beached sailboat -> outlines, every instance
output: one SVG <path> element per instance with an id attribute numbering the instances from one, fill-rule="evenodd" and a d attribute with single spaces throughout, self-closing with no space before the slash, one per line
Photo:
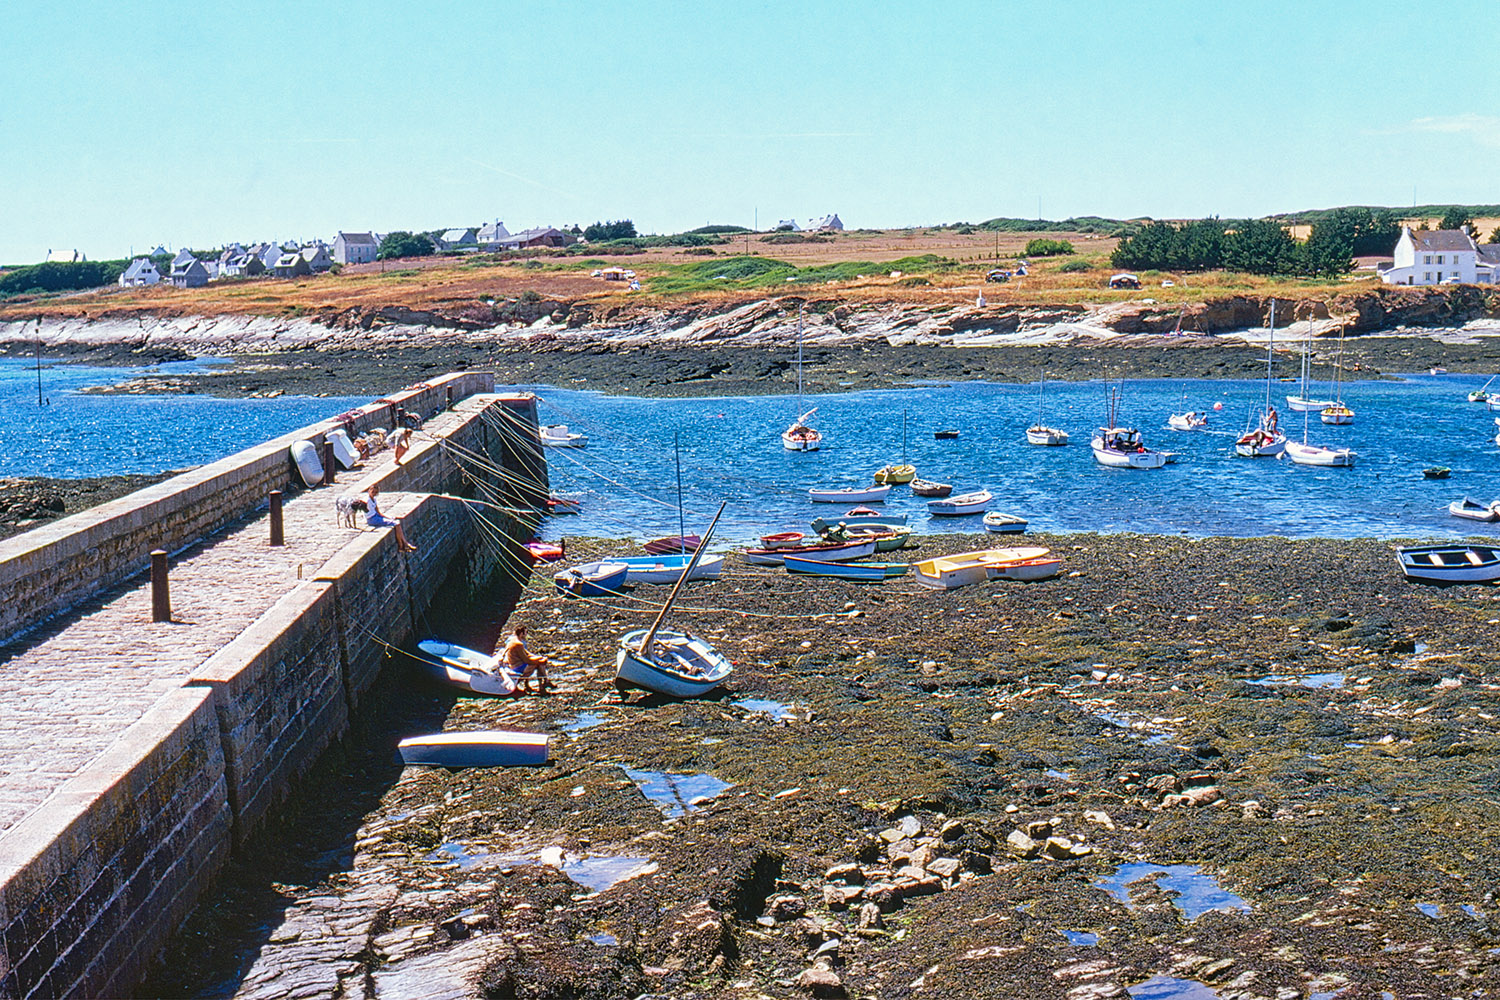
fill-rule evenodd
<path id="1" fill-rule="evenodd" d="M 1068 444 L 1069 436 L 1065 431 L 1048 426 L 1044 423 L 1042 402 L 1045 379 L 1045 373 L 1043 373 L 1038 383 L 1038 418 L 1035 424 L 1026 430 L 1028 444 L 1043 446 L 1059 446 Z"/>
<path id="2" fill-rule="evenodd" d="M 665 629 L 661 627 L 702 553 L 701 547 L 685 568 L 652 625 L 648 629 L 631 631 L 622 636 L 616 662 L 616 687 L 623 693 L 633 687 L 672 697 L 695 697 L 705 694 L 721 684 L 733 670 L 733 665 L 707 642 L 688 633 Z M 722 504 L 703 536 L 706 545 L 726 504 Z"/>
<path id="3" fill-rule="evenodd" d="M 1265 402 L 1256 427 L 1249 430 L 1236 440 L 1235 453 L 1241 457 L 1276 457 L 1283 454 L 1287 440 L 1285 434 L 1279 430 L 1277 413 L 1270 403 L 1274 352 L 1275 299 L 1270 304 L 1269 319 Z"/>
<path id="4" fill-rule="evenodd" d="M 803 361 L 802 352 L 803 334 L 803 307 L 799 306 L 797 333 L 797 408 L 800 414 L 781 436 L 784 449 L 796 452 L 817 451 L 823 442 L 821 433 L 806 423 L 817 411 L 816 407 L 801 413 L 803 387 L 802 383 Z"/>
<path id="5" fill-rule="evenodd" d="M 1324 424 L 1333 425 L 1345 425 L 1352 424 L 1354 416 L 1352 409 L 1345 405 L 1342 399 L 1342 380 L 1344 349 L 1344 328 L 1341 324 L 1340 333 L 1338 359 L 1336 365 L 1336 400 L 1333 406 L 1324 408 L 1321 413 L 1321 419 Z"/>

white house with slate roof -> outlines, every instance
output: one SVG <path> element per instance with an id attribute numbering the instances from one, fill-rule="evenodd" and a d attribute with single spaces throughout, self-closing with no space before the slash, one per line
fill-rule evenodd
<path id="1" fill-rule="evenodd" d="M 355 264 L 372 262 L 376 259 L 378 248 L 378 241 L 374 234 L 369 232 L 339 232 L 333 243 L 332 254 L 334 260 L 341 264 Z"/>
<path id="2" fill-rule="evenodd" d="M 460 228 L 445 231 L 436 242 L 438 250 L 456 250 L 477 249 L 478 243 L 475 234 L 477 230 L 470 228 Z"/>
<path id="3" fill-rule="evenodd" d="M 1445 283 L 1496 283 L 1500 278 L 1500 244 L 1478 244 L 1466 230 L 1413 231 L 1404 226 L 1394 250 L 1392 264 L 1379 266 L 1379 274 L 1383 283 L 1401 285 L 1433 285 Z"/>
<path id="4" fill-rule="evenodd" d="M 492 225 L 488 223 L 479 228 L 476 239 L 481 248 L 494 248 L 511 235 L 500 220 L 496 219 Z"/>
<path id="5" fill-rule="evenodd" d="M 162 278 L 154 263 L 148 258 L 142 258 L 134 259 L 119 278 L 120 287 L 144 287 L 154 285 L 160 282 Z"/>
<path id="6" fill-rule="evenodd" d="M 809 223 L 807 229 L 813 231 L 844 231 L 844 225 L 836 213 L 835 213 Z"/>

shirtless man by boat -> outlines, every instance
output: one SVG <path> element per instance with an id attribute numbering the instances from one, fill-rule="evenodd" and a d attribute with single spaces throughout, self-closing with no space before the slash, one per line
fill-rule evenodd
<path id="1" fill-rule="evenodd" d="M 525 640 L 527 629 L 524 624 L 518 624 L 502 649 L 501 660 L 505 668 L 516 680 L 518 693 L 532 693 L 528 680 L 534 673 L 538 682 L 537 693 L 543 694 L 556 686 L 548 679 L 548 668 L 554 665 L 548 658 L 531 653 L 526 647 Z"/>

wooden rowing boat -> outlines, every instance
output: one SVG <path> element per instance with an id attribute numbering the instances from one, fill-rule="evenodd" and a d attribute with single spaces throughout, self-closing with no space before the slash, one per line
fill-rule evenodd
<path id="1" fill-rule="evenodd" d="M 1493 546 L 1456 543 L 1402 548 L 1397 549 L 1398 564 L 1408 578 L 1429 582 L 1452 583 L 1487 582 L 1500 579 L 1500 550 Z"/>
<path id="2" fill-rule="evenodd" d="M 761 548 L 746 549 L 743 554 L 746 561 L 753 565 L 782 565 L 788 555 L 806 557 L 831 562 L 844 562 L 873 555 L 876 550 L 875 538 L 866 537 L 842 542 L 771 549 Z"/>
<path id="3" fill-rule="evenodd" d="M 994 497 L 988 490 L 981 490 L 945 499 L 930 500 L 927 505 L 930 514 L 936 516 L 962 516 L 982 512 Z"/>
<path id="4" fill-rule="evenodd" d="M 910 490 L 914 495 L 932 498 L 940 498 L 950 496 L 953 485 L 919 478 L 914 478 L 910 483 Z"/>
<path id="5" fill-rule="evenodd" d="M 837 563 L 789 555 L 784 561 L 785 568 L 792 574 L 836 578 L 859 582 L 877 582 L 906 575 L 908 568 L 907 563 Z"/>
<path id="6" fill-rule="evenodd" d="M 1020 562 L 1047 556 L 1050 550 L 1044 547 L 1015 547 L 968 552 L 935 558 L 911 564 L 914 577 L 920 585 L 934 589 L 951 589 L 986 580 L 989 566 Z"/>

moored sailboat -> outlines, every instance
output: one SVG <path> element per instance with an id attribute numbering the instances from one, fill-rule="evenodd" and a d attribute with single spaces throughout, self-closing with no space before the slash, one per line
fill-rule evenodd
<path id="1" fill-rule="evenodd" d="M 806 423 L 817 411 L 816 407 L 801 413 L 803 388 L 802 382 L 803 364 L 802 352 L 803 308 L 799 306 L 797 333 L 797 409 L 800 414 L 782 434 L 781 438 L 784 449 L 796 452 L 817 451 L 823 442 L 821 433 Z"/>
<path id="2" fill-rule="evenodd" d="M 1069 438 L 1067 432 L 1046 425 L 1043 419 L 1042 402 L 1045 377 L 1044 372 L 1039 380 L 1038 391 L 1038 418 L 1036 423 L 1027 429 L 1026 435 L 1029 444 L 1041 446 L 1060 446 L 1068 444 Z"/>
<path id="3" fill-rule="evenodd" d="M 1354 412 L 1342 401 L 1342 381 L 1344 346 L 1344 328 L 1341 324 L 1340 333 L 1338 359 L 1336 363 L 1336 376 L 1337 382 L 1336 399 L 1334 405 L 1324 408 L 1321 412 L 1321 419 L 1324 424 L 1333 425 L 1345 425 L 1352 424 L 1354 419 Z"/>
<path id="4" fill-rule="evenodd" d="M 1235 443 L 1235 453 L 1241 457 L 1277 457 L 1284 453 L 1287 438 L 1278 428 L 1278 414 L 1270 404 L 1273 361 L 1274 339 L 1275 302 L 1273 298 L 1270 305 L 1268 333 L 1267 365 L 1265 402 L 1256 427 L 1246 432 Z"/>

